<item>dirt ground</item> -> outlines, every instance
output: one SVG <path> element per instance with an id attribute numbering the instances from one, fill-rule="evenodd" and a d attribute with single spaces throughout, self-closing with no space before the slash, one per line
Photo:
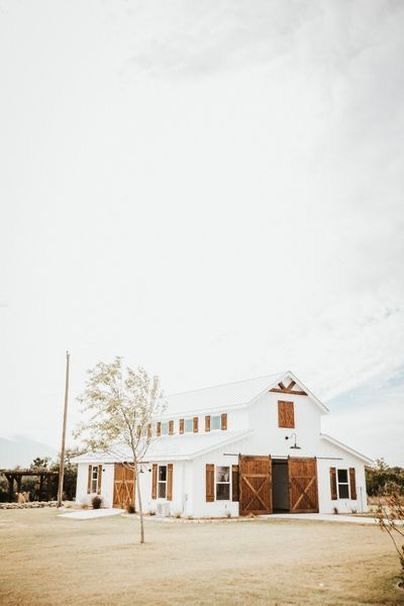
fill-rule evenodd
<path id="1" fill-rule="evenodd" d="M 376 527 L 361 525 L 320 522 L 271 520 L 204 524 L 167 523 L 150 520 L 146 522 L 146 545 L 138 545 L 138 521 L 132 517 L 114 517 L 82 521 L 58 518 L 54 509 L 36 510 L 10 510 L 0 512 L 0 605 L 7 605 L 152 605 L 210 605 L 214 604 L 271 605 L 312 604 L 316 605 L 389 604 L 404 604 L 404 594 L 393 587 L 399 566 L 388 537 Z"/>

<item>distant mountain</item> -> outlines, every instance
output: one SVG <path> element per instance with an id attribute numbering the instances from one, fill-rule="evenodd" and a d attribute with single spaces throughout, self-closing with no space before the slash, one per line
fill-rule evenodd
<path id="1" fill-rule="evenodd" d="M 0 468 L 13 468 L 16 466 L 25 467 L 29 466 L 33 459 L 37 457 L 48 457 L 55 458 L 58 452 L 50 446 L 21 435 L 16 435 L 10 438 L 4 438 L 0 437 Z"/>

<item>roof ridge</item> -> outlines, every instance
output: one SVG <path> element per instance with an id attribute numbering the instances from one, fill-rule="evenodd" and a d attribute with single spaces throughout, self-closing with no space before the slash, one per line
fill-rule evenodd
<path id="1" fill-rule="evenodd" d="M 291 371 L 286 370 L 280 373 L 273 373 L 266 375 L 262 375 L 245 379 L 212 385 L 198 388 L 190 390 L 186 390 L 167 394 L 166 397 L 181 395 L 188 393 L 198 392 L 225 386 L 234 385 L 240 383 L 244 383 L 248 381 L 254 381 L 252 380 L 262 379 L 266 377 L 270 377 L 281 376 L 286 373 Z"/>

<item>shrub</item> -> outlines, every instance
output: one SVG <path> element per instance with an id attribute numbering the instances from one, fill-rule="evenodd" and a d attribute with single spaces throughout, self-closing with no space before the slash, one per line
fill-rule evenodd
<path id="1" fill-rule="evenodd" d="M 93 509 L 100 509 L 102 504 L 102 498 L 98 496 L 94 496 L 92 499 L 92 505 Z"/>
<path id="2" fill-rule="evenodd" d="M 135 507 L 132 503 L 127 505 L 126 510 L 128 514 L 132 514 L 136 513 Z"/>

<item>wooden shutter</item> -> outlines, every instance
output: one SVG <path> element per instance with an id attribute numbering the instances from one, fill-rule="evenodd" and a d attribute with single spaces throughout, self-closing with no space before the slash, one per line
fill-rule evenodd
<path id="1" fill-rule="evenodd" d="M 223 430 L 227 430 L 227 413 L 223 413 L 221 416 L 221 429 Z"/>
<path id="2" fill-rule="evenodd" d="M 337 491 L 336 472 L 336 468 L 334 467 L 330 467 L 330 483 L 331 499 L 333 500 L 337 500 Z"/>
<path id="3" fill-rule="evenodd" d="M 356 500 L 357 498 L 356 485 L 356 475 L 355 468 L 351 468 L 349 469 L 350 489 L 350 497 L 352 500 Z"/>
<path id="4" fill-rule="evenodd" d="M 173 435 L 174 431 L 174 422 L 175 421 L 171 420 L 169 422 L 169 435 Z"/>
<path id="5" fill-rule="evenodd" d="M 232 501 L 239 501 L 239 465 L 232 465 Z"/>
<path id="6" fill-rule="evenodd" d="M 198 432 L 198 417 L 194 417 L 193 420 L 193 431 L 194 433 Z"/>
<path id="7" fill-rule="evenodd" d="M 92 473 L 92 465 L 89 465 L 88 468 L 88 476 L 87 493 L 89 494 L 91 493 L 91 489 Z"/>
<path id="8" fill-rule="evenodd" d="M 205 416 L 205 431 L 208 432 L 210 431 L 210 424 L 211 419 L 210 415 L 206 415 L 208 416 Z"/>
<path id="9" fill-rule="evenodd" d="M 152 467 L 152 499 L 156 499 L 157 497 L 157 464 L 153 464 Z"/>
<path id="10" fill-rule="evenodd" d="M 102 481 L 102 465 L 98 465 L 97 485 L 97 494 L 99 494 L 101 493 Z"/>
<path id="11" fill-rule="evenodd" d="M 161 434 L 161 422 L 157 422 L 157 425 L 156 430 L 157 436 L 160 436 Z"/>
<path id="12" fill-rule="evenodd" d="M 168 464 L 167 467 L 167 499 L 168 501 L 172 501 L 173 478 L 173 464 Z"/>
<path id="13" fill-rule="evenodd" d="M 206 464 L 206 502 L 212 502 L 214 501 L 215 485 L 214 479 L 215 468 L 214 464 Z"/>
<path id="14" fill-rule="evenodd" d="M 147 437 L 149 440 L 152 436 L 152 427 L 150 423 L 149 423 L 147 427 Z"/>
<path id="15" fill-rule="evenodd" d="M 278 426 L 282 428 L 295 428 L 294 411 L 294 403 L 286 401 L 278 401 Z"/>
<path id="16" fill-rule="evenodd" d="M 184 433 L 184 419 L 180 419 L 179 422 L 179 433 L 182 434 Z"/>

